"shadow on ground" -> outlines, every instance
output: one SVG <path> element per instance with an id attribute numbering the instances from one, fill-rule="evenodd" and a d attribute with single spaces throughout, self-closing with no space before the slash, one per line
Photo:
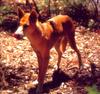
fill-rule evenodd
<path id="1" fill-rule="evenodd" d="M 43 93 L 49 93 L 51 89 L 52 89 L 56 88 L 60 86 L 62 82 L 66 82 L 72 79 L 62 71 L 61 70 L 57 70 L 55 71 L 54 72 L 52 77 L 52 81 L 48 82 L 43 85 Z M 35 94 L 36 88 L 30 88 L 29 93 L 30 94 Z"/>
<path id="2" fill-rule="evenodd" d="M 75 82 L 76 86 L 75 88 L 79 87 L 90 86 L 94 85 L 95 84 L 96 85 L 98 90 L 100 90 L 100 70 L 99 66 L 98 68 L 94 65 L 96 64 L 91 64 L 90 70 L 88 69 L 82 69 L 81 71 L 77 71 L 73 76 L 74 77 L 68 76 L 70 75 L 64 74 L 66 73 L 60 70 L 58 70 L 54 71 L 52 78 L 52 81 L 48 82 L 43 85 L 43 93 L 44 93 L 48 94 L 52 88 L 53 89 L 54 89 L 58 87 L 63 83 L 61 82 L 66 82 L 71 81 L 71 80 Z M 36 88 L 30 88 L 29 90 L 29 94 L 35 94 Z M 83 92 L 82 94 L 84 94 Z M 85 90 L 84 91 L 85 93 Z"/>
<path id="3" fill-rule="evenodd" d="M 79 91 L 86 92 L 84 91 L 86 90 L 81 90 L 81 86 L 84 89 L 84 87 L 89 86 L 93 86 L 94 84 L 99 92 L 100 90 L 100 67 L 98 67 L 94 64 L 90 64 L 92 65 L 88 68 L 90 69 L 85 69 L 83 68 L 82 70 L 78 71 L 75 72 L 73 76 L 71 76 L 71 71 L 68 75 L 67 73 L 70 71 L 66 71 L 58 70 L 54 71 L 53 75 L 52 76 L 52 81 L 50 81 L 44 84 L 43 87 L 43 93 L 47 93 L 46 94 L 50 92 L 50 91 L 55 89 L 61 86 L 61 85 L 64 81 L 64 85 L 67 81 L 68 84 L 70 81 L 74 82 L 74 86 L 73 83 L 70 83 L 70 87 L 71 85 L 73 89 L 74 87 L 75 92 L 77 91 L 81 92 Z M 25 67 L 22 67 L 18 69 L 15 69 L 3 66 L 4 65 L 0 65 L 0 76 L 1 74 L 0 83 L 0 89 L 3 89 L 3 87 L 6 88 L 6 87 L 9 88 L 13 88 L 15 86 L 20 86 L 20 84 L 25 84 L 22 82 L 29 81 L 29 79 L 26 79 L 25 76 L 23 76 L 25 75 L 29 76 L 30 70 L 31 69 L 25 69 Z M 36 88 L 30 88 L 28 92 L 28 94 L 35 94 Z M 80 94 L 88 94 L 86 93 L 79 93 Z M 72 71 L 73 74 L 73 69 L 69 70 Z M 79 94 L 77 93 L 75 93 L 75 94 Z M 66 88 L 67 90 L 67 85 Z M 22 74 L 24 73 L 24 75 Z"/>

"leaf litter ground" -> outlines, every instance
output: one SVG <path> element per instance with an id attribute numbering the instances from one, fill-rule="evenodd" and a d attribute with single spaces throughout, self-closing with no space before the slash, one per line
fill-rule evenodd
<path id="1" fill-rule="evenodd" d="M 69 43 L 68 46 L 67 45 L 66 50 L 63 55 L 62 58 L 61 65 L 60 63 L 61 70 L 57 71 L 56 70 L 57 58 L 57 54 L 54 48 L 51 49 L 50 54 L 50 62 L 48 67 L 48 71 L 47 71 L 45 80 L 44 89 L 45 94 L 87 94 L 87 87 L 92 85 L 96 87 L 99 93 L 100 89 L 100 35 L 97 33 L 91 32 L 87 32 L 83 34 L 78 32 L 76 32 L 76 42 L 78 47 L 80 51 L 82 56 L 82 60 L 84 65 L 84 69 L 79 72 L 77 71 L 76 67 L 78 66 L 78 62 L 77 57 L 74 51 L 70 48 Z M 34 90 L 36 86 L 33 82 L 36 81 L 38 72 L 38 65 L 36 56 L 32 48 L 31 47 L 29 42 L 27 38 L 25 36 L 23 40 L 18 40 L 11 36 L 12 35 L 5 32 L 0 32 L 0 76 L 1 74 L 0 82 L 0 94 L 34 94 Z M 2 79 L 6 79 L 5 80 L 6 85 L 2 82 Z M 3 71 L 3 75 L 2 73 Z"/>

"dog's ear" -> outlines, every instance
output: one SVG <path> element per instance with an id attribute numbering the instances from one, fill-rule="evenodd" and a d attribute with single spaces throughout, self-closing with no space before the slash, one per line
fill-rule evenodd
<path id="1" fill-rule="evenodd" d="M 19 19 L 23 17 L 24 13 L 24 12 L 19 6 L 18 9 L 18 13 Z"/>
<path id="2" fill-rule="evenodd" d="M 30 23 L 32 23 L 36 22 L 36 21 L 38 18 L 38 13 L 33 9 L 30 15 L 29 19 Z"/>

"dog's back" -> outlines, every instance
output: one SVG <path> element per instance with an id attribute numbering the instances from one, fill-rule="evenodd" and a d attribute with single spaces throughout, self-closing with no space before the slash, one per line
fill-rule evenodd
<path id="1" fill-rule="evenodd" d="M 65 23 L 69 24 L 67 23 L 70 22 L 72 23 L 72 21 L 70 17 L 66 15 L 59 15 L 57 16 L 56 16 L 48 20 L 49 21 L 53 21 L 56 25 L 56 27 L 59 32 L 63 32 L 64 31 L 63 24 Z"/>
<path id="2" fill-rule="evenodd" d="M 37 27 L 39 28 L 42 34 L 45 38 L 49 39 L 52 33 L 56 32 L 56 33 L 60 34 L 66 32 L 64 33 L 71 32 L 71 29 L 74 28 L 73 23 L 70 17 L 66 15 L 59 15 L 57 16 L 56 16 L 50 19 L 43 23 L 42 23 L 39 21 L 36 22 Z M 65 26 L 66 30 L 64 28 Z M 66 37 L 68 36 L 66 35 L 65 35 Z"/>

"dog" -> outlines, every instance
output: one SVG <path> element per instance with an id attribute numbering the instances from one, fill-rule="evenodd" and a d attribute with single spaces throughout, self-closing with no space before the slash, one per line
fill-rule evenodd
<path id="1" fill-rule="evenodd" d="M 22 34 L 26 35 L 30 42 L 32 47 L 35 52 L 37 56 L 38 64 L 39 68 L 38 79 L 38 86 L 36 92 L 36 94 L 41 94 L 42 92 L 42 91 L 44 80 L 46 73 L 49 61 L 50 53 L 50 49 L 54 46 L 58 54 L 58 64 L 57 62 L 58 69 L 59 69 L 61 58 L 61 57 L 63 53 L 66 49 L 67 42 L 69 42 L 69 43 L 71 47 L 76 53 L 78 57 L 79 63 L 79 69 L 82 65 L 81 55 L 76 45 L 75 38 L 75 30 L 72 19 L 69 16 L 65 15 L 59 15 L 52 18 L 44 22 L 43 23 L 38 20 L 38 16 L 37 12 L 33 9 L 30 13 L 26 13 L 20 8 L 18 8 L 19 22 L 19 26 L 15 33 L 14 32 L 14 37 L 22 36 Z M 22 32 L 23 30 L 23 34 Z"/>

